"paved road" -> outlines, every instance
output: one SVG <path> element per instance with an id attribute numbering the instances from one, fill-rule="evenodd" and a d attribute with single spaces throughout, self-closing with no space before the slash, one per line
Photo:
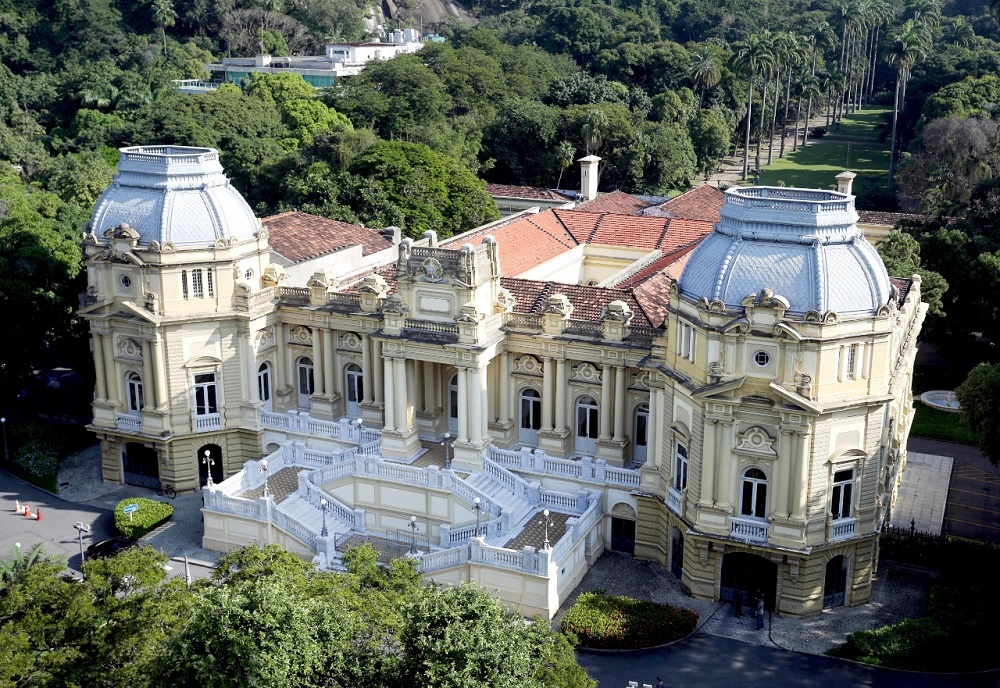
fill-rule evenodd
<path id="1" fill-rule="evenodd" d="M 849 686 L 856 688 L 996 688 L 1000 679 L 1000 672 L 966 675 L 942 675 L 920 674 L 882 669 L 817 655 L 802 654 L 699 633 L 689 638 L 667 647 L 632 652 L 614 653 L 578 651 L 577 655 L 580 662 L 599 683 L 599 688 L 626 688 L 630 680 L 655 686 L 657 674 L 662 676 L 666 685 L 672 688 L 827 688 L 831 686 Z"/>
<path id="2" fill-rule="evenodd" d="M 1000 543 L 1000 467 L 993 466 L 975 446 L 918 438 L 910 438 L 907 445 L 909 451 L 953 457 L 954 461 L 944 519 L 944 534 L 978 540 Z"/>
<path id="3" fill-rule="evenodd" d="M 84 546 L 114 536 L 113 511 L 96 506 L 67 502 L 6 473 L 0 470 L 0 557 L 8 556 L 18 541 L 24 550 L 39 542 L 44 543 L 46 553 L 65 555 L 69 560 L 69 567 L 79 571 L 80 557 L 77 533 L 73 526 L 78 521 L 91 526 L 92 532 L 84 537 Z M 32 512 L 41 507 L 42 521 L 37 521 L 15 514 L 15 500 L 31 505 Z"/>

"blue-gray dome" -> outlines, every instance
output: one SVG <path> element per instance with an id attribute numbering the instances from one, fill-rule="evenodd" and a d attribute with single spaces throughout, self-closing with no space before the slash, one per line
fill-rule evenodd
<path id="1" fill-rule="evenodd" d="M 260 225 L 252 210 L 237 190 L 232 187 L 224 173 L 216 149 L 170 146 L 136 146 L 122 149 L 115 178 L 99 199 L 91 218 L 91 232 L 100 237 L 109 229 L 125 222 L 140 234 L 139 244 L 147 245 L 154 240 L 161 245 L 170 244 L 179 249 L 214 246 L 220 238 L 228 243 L 234 238 L 240 241 L 254 239 Z"/>
<path id="2" fill-rule="evenodd" d="M 703 297 L 724 302 L 727 307 L 739 309 L 744 298 L 768 288 L 789 301 L 791 314 L 834 311 L 841 315 L 872 313 L 890 300 L 890 279 L 880 257 L 858 227 L 853 196 L 837 192 L 773 187 L 746 187 L 727 190 L 720 219 L 712 232 L 695 250 L 684 269 L 678 285 L 681 296 L 696 301 Z"/>

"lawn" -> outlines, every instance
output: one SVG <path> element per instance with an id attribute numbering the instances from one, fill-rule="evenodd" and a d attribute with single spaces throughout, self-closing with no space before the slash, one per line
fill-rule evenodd
<path id="1" fill-rule="evenodd" d="M 847 169 L 861 176 L 871 175 L 878 176 L 887 175 L 889 160 L 889 146 L 873 144 L 858 144 L 850 142 L 813 142 L 764 168 L 761 175 L 761 185 L 781 185 L 801 188 L 836 189 L 835 175 Z"/>
<path id="2" fill-rule="evenodd" d="M 915 398 L 914 404 L 915 414 L 909 435 L 919 437 L 951 441 L 965 444 L 978 445 L 978 439 L 958 413 L 951 413 L 931 408 Z"/>
<path id="3" fill-rule="evenodd" d="M 877 107 L 871 107 L 855 113 L 846 118 L 838 125 L 833 125 L 828 128 L 827 137 L 839 140 L 849 140 L 859 142 L 866 142 L 877 143 L 885 125 L 887 114 L 891 114 L 891 108 Z"/>

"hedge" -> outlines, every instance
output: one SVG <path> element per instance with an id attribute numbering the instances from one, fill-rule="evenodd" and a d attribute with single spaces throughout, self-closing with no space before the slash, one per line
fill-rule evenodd
<path id="1" fill-rule="evenodd" d="M 119 533 L 126 536 L 138 538 L 143 536 L 170 519 L 173 512 L 173 506 L 164 502 L 143 498 L 126 498 L 116 505 L 114 515 L 116 528 Z M 124 512 L 124 506 L 135 503 L 139 508 L 130 516 Z"/>
<path id="2" fill-rule="evenodd" d="M 571 640 L 584 647 L 604 649 L 632 649 L 657 646 L 678 640 L 691 634 L 696 628 L 699 616 L 696 612 L 683 608 L 620 596 L 609 596 L 600 591 L 581 594 L 575 603 L 567 612 L 561 627 Z"/>

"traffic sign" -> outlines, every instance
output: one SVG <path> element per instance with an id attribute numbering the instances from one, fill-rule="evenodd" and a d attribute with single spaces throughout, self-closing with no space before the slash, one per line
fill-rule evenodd
<path id="1" fill-rule="evenodd" d="M 138 504 L 132 503 L 134 504 L 128 504 L 124 506 L 123 511 L 126 514 L 130 514 L 136 512 L 139 508 Z"/>

